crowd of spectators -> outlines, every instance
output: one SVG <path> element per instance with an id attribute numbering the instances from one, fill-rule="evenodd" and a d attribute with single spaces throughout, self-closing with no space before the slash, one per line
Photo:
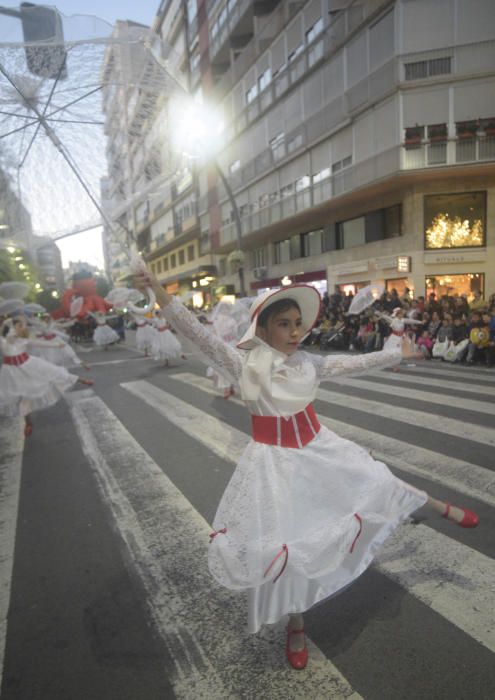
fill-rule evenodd
<path id="1" fill-rule="evenodd" d="M 385 292 L 374 304 L 359 315 L 349 315 L 348 310 L 353 298 L 352 294 L 344 295 L 338 292 L 324 295 L 321 315 L 307 343 L 316 344 L 323 350 L 328 349 L 368 352 L 382 349 L 387 338 L 391 332 L 390 324 L 381 313 L 391 316 L 398 307 L 403 310 L 402 317 L 418 322 L 413 325 L 407 324 L 404 332 L 411 337 L 426 358 L 436 358 L 453 362 L 478 363 L 492 367 L 495 363 L 495 293 L 485 300 L 479 291 L 475 292 L 472 300 L 468 301 L 467 295 L 457 294 L 438 296 L 432 292 L 426 297 L 420 296 L 413 298 L 407 288 L 402 296 L 394 289 Z"/>

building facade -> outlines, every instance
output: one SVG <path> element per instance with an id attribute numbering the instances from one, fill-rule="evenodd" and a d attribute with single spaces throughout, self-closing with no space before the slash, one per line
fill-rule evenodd
<path id="1" fill-rule="evenodd" d="M 186 4 L 192 92 L 200 90 L 222 105 L 226 120 L 226 145 L 218 159 L 232 186 L 241 218 L 245 271 L 251 293 L 280 285 L 282 279 L 315 283 L 320 289 L 353 291 L 373 281 L 401 291 L 408 286 L 417 296 L 429 292 L 492 293 L 495 289 L 495 10 L 491 0 L 359 0 L 309 0 L 305 2 L 248 2 L 244 0 L 193 0 Z M 202 236 L 207 234 L 217 258 L 220 283 L 237 285 L 237 277 L 227 255 L 238 246 L 231 203 L 212 173 L 198 172 L 198 212 Z"/>

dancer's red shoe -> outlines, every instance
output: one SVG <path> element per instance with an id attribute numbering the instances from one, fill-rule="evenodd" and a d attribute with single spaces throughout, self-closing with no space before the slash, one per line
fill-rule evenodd
<path id="1" fill-rule="evenodd" d="M 82 384 L 89 386 L 91 386 L 94 384 L 94 380 L 90 379 L 79 378 L 79 382 Z"/>
<path id="2" fill-rule="evenodd" d="M 476 527 L 479 523 L 479 517 L 473 512 L 468 509 L 458 507 L 463 511 L 464 515 L 462 520 L 460 521 L 451 520 L 462 527 L 467 528 L 472 528 Z M 451 505 L 450 503 L 446 503 L 446 509 L 442 516 L 443 517 L 449 519 L 449 516 Z"/>
<path id="3" fill-rule="evenodd" d="M 287 628 L 286 651 L 286 656 L 289 663 L 295 670 L 302 670 L 306 667 L 308 660 L 308 653 L 306 641 L 304 643 L 304 649 L 297 651 L 292 651 L 290 648 L 290 636 L 293 634 L 304 633 L 304 629 L 299 629 L 299 630 Z"/>

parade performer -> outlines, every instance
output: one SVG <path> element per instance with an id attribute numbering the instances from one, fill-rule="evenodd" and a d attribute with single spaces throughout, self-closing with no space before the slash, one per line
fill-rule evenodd
<path id="1" fill-rule="evenodd" d="M 54 404 L 77 382 L 89 385 L 94 383 L 90 380 L 82 379 L 70 373 L 63 367 L 59 367 L 40 358 L 31 356 L 27 353 L 28 345 L 37 345 L 52 347 L 60 344 L 56 340 L 29 339 L 24 319 L 8 319 L 1 328 L 0 343 L 3 356 L 3 363 L 0 369 L 0 416 L 23 416 L 25 420 L 24 434 L 28 436 L 33 432 L 31 413 Z"/>
<path id="2" fill-rule="evenodd" d="M 401 346 L 402 339 L 406 331 L 406 325 L 413 326 L 418 326 L 423 325 L 422 321 L 407 317 L 405 317 L 404 310 L 400 307 L 394 308 L 391 315 L 390 315 L 380 311 L 375 311 L 375 315 L 388 323 L 391 329 L 391 334 L 387 339 L 385 343 L 384 349 L 390 350 Z"/>
<path id="3" fill-rule="evenodd" d="M 34 337 L 30 336 L 29 350 L 31 355 L 41 358 L 56 365 L 67 368 L 72 367 L 81 366 L 88 370 L 90 366 L 82 362 L 71 346 L 65 341 L 68 337 L 64 332 L 59 330 L 58 325 L 54 323 L 52 319 L 48 319 L 44 318 L 41 325 L 33 324 L 34 328 L 38 331 Z M 51 341 L 57 341 L 55 345 L 40 345 L 35 342 L 33 342 L 34 338 Z M 72 322 L 65 327 L 73 326 Z"/>
<path id="4" fill-rule="evenodd" d="M 235 346 L 238 339 L 237 333 L 238 327 L 237 321 L 232 317 L 233 305 L 225 301 L 220 301 L 211 314 L 210 319 L 214 333 L 222 340 L 226 343 Z M 226 400 L 235 393 L 234 383 L 220 371 L 212 367 L 208 367 L 206 375 L 212 379 L 214 386 Z"/>
<path id="5" fill-rule="evenodd" d="M 144 352 L 146 358 L 153 352 L 153 344 L 155 339 L 156 331 L 144 316 L 133 313 L 132 315 L 135 321 L 137 327 L 136 338 L 136 347 L 139 351 Z"/>
<path id="6" fill-rule="evenodd" d="M 251 324 L 236 349 L 207 330 L 179 301 L 169 295 L 147 271 L 135 277 L 140 287 L 151 286 L 168 322 L 197 345 L 205 356 L 241 387 L 241 395 L 251 415 L 252 436 L 221 499 L 210 536 L 209 569 L 216 581 L 230 589 L 248 591 L 248 629 L 254 633 L 265 623 L 275 623 L 288 614 L 286 656 L 293 669 L 305 668 L 308 658 L 302 614 L 318 602 L 341 591 L 364 572 L 387 537 L 407 517 L 426 503 L 446 518 L 466 528 L 478 525 L 476 514 L 437 500 L 394 476 L 384 463 L 375 460 L 365 449 L 320 425 L 312 405 L 319 382 L 343 375 L 391 366 L 405 358 L 416 357 L 408 337 L 401 340 L 401 347 L 362 355 L 321 355 L 299 351 L 298 347 L 320 314 L 320 297 L 315 288 L 307 285 L 294 285 L 258 296 L 250 309 Z"/>
<path id="7" fill-rule="evenodd" d="M 90 312 L 90 314 L 95 319 L 97 326 L 93 335 L 93 340 L 97 346 L 102 347 L 106 350 L 108 350 L 108 346 L 119 341 L 119 336 L 107 323 L 108 320 L 114 316 L 107 316 L 100 312 L 95 312 L 97 313 Z"/>
<path id="8" fill-rule="evenodd" d="M 161 312 L 157 310 L 153 319 L 153 325 L 156 331 L 152 344 L 152 351 L 153 359 L 163 361 L 165 366 L 168 366 L 169 360 L 173 360 L 181 357 L 185 359 L 180 342 L 172 332 L 166 320 L 162 317 Z"/>

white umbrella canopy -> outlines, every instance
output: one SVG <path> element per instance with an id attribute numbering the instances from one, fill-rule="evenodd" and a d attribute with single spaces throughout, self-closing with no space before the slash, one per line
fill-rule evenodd
<path id="1" fill-rule="evenodd" d="M 13 299 L 7 299 L 1 302 L 0 303 L 0 315 L 7 315 L 24 311 L 24 299 Z"/>
<path id="2" fill-rule="evenodd" d="M 0 283 L 0 296 L 5 299 L 23 299 L 29 293 L 30 287 L 28 284 L 22 282 L 12 281 L 7 282 Z"/>
<path id="3" fill-rule="evenodd" d="M 183 89 L 186 84 L 177 53 L 148 28 L 129 22 L 118 22 L 113 26 L 97 18 L 78 15 L 67 17 L 57 11 L 57 25 L 51 38 L 38 37 L 42 21 L 37 21 L 38 13 L 56 8 L 21 8 L 24 14 L 33 13 L 31 24 L 35 34 L 26 47 L 19 19 L 12 17 L 1 17 L 0 30 L 0 169 L 6 177 L 0 179 L 0 200 L 11 191 L 16 192 L 28 213 L 15 234 L 19 240 L 28 239 L 31 226 L 35 234 L 49 236 L 55 239 L 105 223 L 111 231 L 117 231 L 119 217 L 149 192 L 153 196 L 163 191 L 175 163 L 168 163 L 169 172 L 148 166 L 146 182 L 109 200 L 102 195 L 102 181 L 108 176 L 119 182 L 120 172 L 109 172 L 106 159 L 107 137 L 104 131 L 104 104 L 111 104 L 116 95 L 126 95 L 127 104 L 120 109 L 128 109 L 129 125 L 121 140 L 123 154 L 132 147 L 144 148 L 147 131 L 144 126 L 165 98 Z M 113 160 L 113 168 L 124 167 L 125 157 Z M 119 236 L 114 241 L 120 245 Z"/>
<path id="4" fill-rule="evenodd" d="M 45 313 L 47 309 L 43 306 L 34 302 L 30 302 L 32 303 L 29 303 L 24 306 L 24 310 L 29 313 Z"/>
<path id="5" fill-rule="evenodd" d="M 348 315 L 357 315 L 370 306 L 384 293 L 384 285 L 380 284 L 371 284 L 359 290 L 356 295 L 355 295 L 347 312 Z"/>
<path id="6" fill-rule="evenodd" d="M 80 312 L 83 306 L 84 302 L 84 298 L 81 296 L 74 296 L 70 304 L 70 316 L 73 318 L 77 316 Z"/>
<path id="7" fill-rule="evenodd" d="M 109 292 L 105 298 L 105 300 L 115 308 L 121 310 L 128 306 L 129 302 L 136 304 L 144 300 L 145 298 L 143 294 L 136 289 L 121 287 L 116 287 Z"/>

